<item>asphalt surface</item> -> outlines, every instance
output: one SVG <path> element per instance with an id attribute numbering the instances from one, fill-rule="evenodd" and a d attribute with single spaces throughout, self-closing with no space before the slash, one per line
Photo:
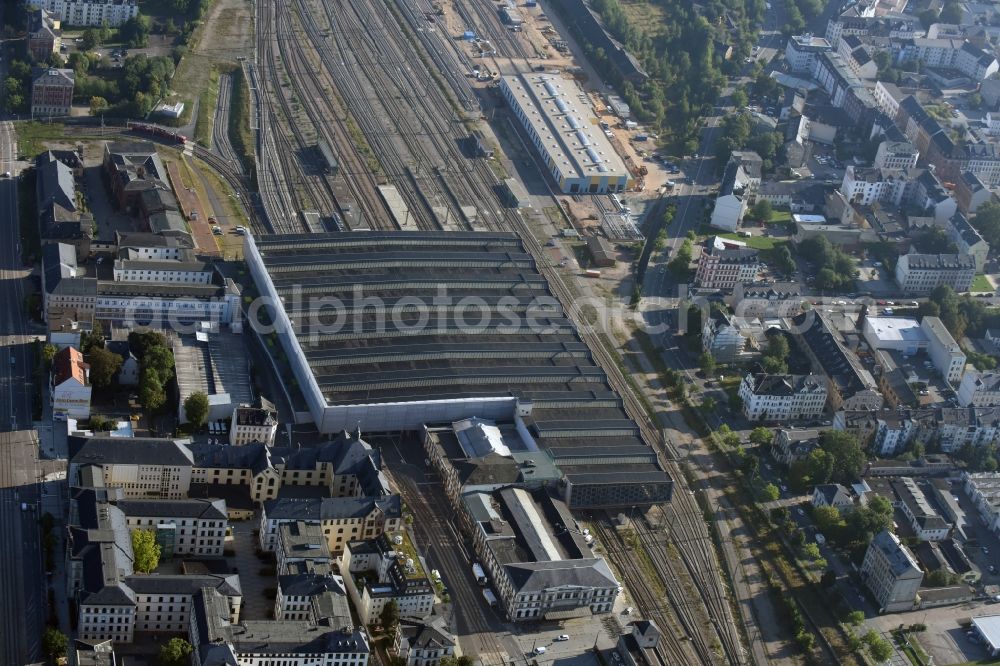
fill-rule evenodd
<path id="1" fill-rule="evenodd" d="M 37 505 L 39 498 L 37 445 L 32 428 L 31 397 L 31 369 L 33 361 L 23 306 L 24 282 L 28 272 L 21 263 L 17 205 L 17 182 L 15 178 L 0 177 L 0 305 L 0 423 L 0 584 L 0 659 L 5 664 L 22 664 L 36 661 L 39 655 L 39 637 L 44 621 L 45 583 L 40 555 Z M 0 172 L 7 171 L 14 156 L 14 132 L 11 123 L 5 122 L 0 124 Z"/>

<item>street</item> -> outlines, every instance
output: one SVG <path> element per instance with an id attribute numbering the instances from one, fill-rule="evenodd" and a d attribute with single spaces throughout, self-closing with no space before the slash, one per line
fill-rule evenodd
<path id="1" fill-rule="evenodd" d="M 3 305 L 0 316 L 0 431 L 0 538 L 4 539 L 0 552 L 0 617 L 0 639 L 4 664 L 22 664 L 39 659 L 39 637 L 45 622 L 45 581 L 39 544 L 38 508 L 39 496 L 38 448 L 32 425 L 31 399 L 33 358 L 23 304 L 25 280 L 28 274 L 21 261 L 17 201 L 17 179 L 0 177 L 0 301 Z M 0 123 L 0 171 L 8 171 L 14 157 L 15 132 L 10 122 Z"/>

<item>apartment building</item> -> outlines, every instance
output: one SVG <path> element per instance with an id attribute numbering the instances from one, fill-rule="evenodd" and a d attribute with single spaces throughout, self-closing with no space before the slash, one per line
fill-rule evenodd
<path id="1" fill-rule="evenodd" d="M 716 237 L 707 240 L 698 261 L 695 283 L 700 287 L 707 289 L 731 290 L 736 284 L 755 281 L 760 268 L 759 251 L 737 242 L 733 242 Z"/>
<path id="2" fill-rule="evenodd" d="M 942 69 L 953 69 L 978 83 L 990 77 L 1000 69 L 1000 64 L 994 56 L 962 39 L 938 38 L 917 38 L 903 40 L 893 45 L 893 50 L 897 53 L 896 58 L 897 63 L 916 61 L 927 67 Z"/>
<path id="3" fill-rule="evenodd" d="M 103 478 L 103 486 L 110 488 L 120 488 L 126 498 L 173 499 L 185 499 L 190 491 L 193 456 L 186 444 L 188 440 L 179 440 L 148 438 L 93 437 L 86 439 L 71 437 L 69 444 L 70 454 L 68 472 L 69 483 L 78 484 L 85 469 Z"/>
<path id="4" fill-rule="evenodd" d="M 43 64 L 47 62 L 52 55 L 60 53 L 61 41 L 61 23 L 59 15 L 55 14 L 44 9 L 34 8 L 28 10 L 28 25 L 27 50 L 32 59 Z"/>
<path id="5" fill-rule="evenodd" d="M 225 500 L 219 499 L 199 499 L 165 500 L 132 499 L 116 502 L 117 506 L 125 512 L 129 529 L 149 529 L 154 531 L 161 548 L 161 557 L 165 559 L 174 555 L 189 555 L 211 557 L 222 557 L 228 522 Z"/>
<path id="6" fill-rule="evenodd" d="M 401 504 L 398 494 L 382 497 L 342 497 L 301 499 L 297 498 L 278 499 L 265 501 L 261 510 L 259 540 L 261 549 L 270 552 L 276 551 L 278 541 L 278 530 L 281 524 L 302 520 L 317 523 L 321 526 L 330 552 L 335 555 L 341 553 L 348 542 L 375 538 L 386 532 L 397 532 L 401 525 Z"/>
<path id="7" fill-rule="evenodd" d="M 348 594 L 342 577 L 338 575 L 303 571 L 298 573 L 279 575 L 274 607 L 274 616 L 275 620 L 296 621 L 309 621 L 317 624 L 322 623 L 337 627 L 346 627 L 352 624 Z"/>
<path id="8" fill-rule="evenodd" d="M 940 541 L 947 538 L 952 527 L 930 503 L 920 483 L 911 477 L 902 477 L 889 481 L 894 495 L 892 503 L 895 507 L 899 508 L 910 522 L 910 526 L 917 539 L 921 541 Z"/>
<path id="9" fill-rule="evenodd" d="M 797 428 L 793 429 L 781 428 L 776 431 L 771 448 L 771 455 L 777 461 L 787 467 L 796 461 L 805 460 L 815 450 L 819 448 L 819 431 L 814 429 L 805 429 Z"/>
<path id="10" fill-rule="evenodd" d="M 194 596 L 202 589 L 212 589 L 223 599 L 227 618 L 235 622 L 239 616 L 242 597 L 238 574 L 135 574 L 129 526 L 124 510 L 109 501 L 108 491 L 101 488 L 72 488 L 67 525 L 67 591 L 77 604 L 78 638 L 90 641 L 132 642 L 135 631 L 176 633 L 185 631 L 189 624 Z"/>
<path id="11" fill-rule="evenodd" d="M 117 259 L 114 263 L 114 282 L 141 282 L 163 284 L 179 283 L 208 285 L 213 282 L 215 271 L 213 264 L 202 261 L 169 261 L 147 260 Z"/>
<path id="12" fill-rule="evenodd" d="M 717 362 L 726 364 L 739 362 L 751 358 L 759 353 L 761 345 L 766 337 L 764 327 L 758 319 L 721 315 L 717 317 L 707 317 L 702 329 L 702 351 L 710 353 Z"/>
<path id="13" fill-rule="evenodd" d="M 119 27 L 128 20 L 137 16 L 139 12 L 137 0 L 33 0 L 32 4 L 39 6 L 44 9 L 58 14 L 66 25 L 77 27 L 91 26 L 98 27 L 106 24 L 110 27 Z"/>
<path id="14" fill-rule="evenodd" d="M 732 232 L 740 226 L 747 207 L 755 197 L 761 181 L 762 160 L 757 153 L 750 151 L 734 151 L 726 166 L 714 205 L 710 223 L 712 227 Z"/>
<path id="15" fill-rule="evenodd" d="M 970 371 L 963 376 L 957 392 L 958 403 L 963 406 L 987 407 L 1000 405 L 1000 373 L 988 371 L 984 372 Z"/>
<path id="16" fill-rule="evenodd" d="M 900 255 L 895 270 L 895 279 L 901 290 L 908 294 L 919 294 L 928 293 L 938 286 L 945 285 L 951 286 L 956 292 L 967 292 L 970 288 L 976 272 L 976 260 L 972 256 L 956 254 L 914 254 Z"/>
<path id="17" fill-rule="evenodd" d="M 742 401 L 744 417 L 752 421 L 782 421 L 811 418 L 818 418 L 823 412 L 827 397 L 826 382 L 822 377 L 815 375 L 773 375 L 748 373 L 741 383 L 738 394 Z"/>
<path id="18" fill-rule="evenodd" d="M 435 596 L 434 587 L 408 537 L 405 532 L 397 534 L 383 534 L 374 539 L 352 541 L 346 544 L 339 565 L 339 570 L 343 576 L 346 588 L 363 623 L 367 625 L 376 619 L 388 603 L 395 602 L 401 618 L 424 618 L 432 612 Z"/>
<path id="19" fill-rule="evenodd" d="M 246 405 L 240 405 L 234 409 L 230 425 L 229 442 L 231 446 L 240 446 L 254 442 L 260 442 L 268 446 L 274 446 L 278 423 L 276 411 L 266 408 L 257 408 Z"/>
<path id="20" fill-rule="evenodd" d="M 809 357 L 814 374 L 826 378 L 828 404 L 831 411 L 865 409 L 874 411 L 881 409 L 884 399 L 873 376 L 861 363 L 855 353 L 847 347 L 843 336 L 821 312 L 811 311 L 792 318 L 795 343 L 798 348 Z"/>
<path id="21" fill-rule="evenodd" d="M 960 178 L 956 183 L 954 194 L 959 210 L 967 216 L 975 214 L 979 207 L 993 200 L 993 193 L 989 187 L 977 174 L 970 171 L 963 171 Z M 977 270 L 983 270 L 979 265 L 977 260 Z"/>
<path id="22" fill-rule="evenodd" d="M 57 418 L 64 418 L 89 419 L 92 388 L 89 379 L 89 365 L 85 363 L 82 353 L 73 347 L 68 346 L 57 352 L 53 359 L 50 386 L 53 415 Z"/>
<path id="23" fill-rule="evenodd" d="M 873 538 L 865 555 L 861 569 L 861 577 L 878 602 L 880 613 L 899 612 L 911 610 L 916 606 L 920 586 L 923 579 L 923 574 L 910 550 L 891 532 L 883 530 Z"/>
<path id="24" fill-rule="evenodd" d="M 320 524 L 301 521 L 279 524 L 276 552 L 277 560 L 277 571 L 279 575 L 292 573 L 299 570 L 320 571 L 332 571 L 332 557 L 327 545 L 327 541 Z"/>
<path id="25" fill-rule="evenodd" d="M 1000 473 L 977 473 L 963 472 L 962 477 L 964 491 L 976 508 L 983 523 L 995 535 L 1000 536 Z"/>
<path id="26" fill-rule="evenodd" d="M 41 68 L 34 68 L 32 72 L 31 111 L 32 117 L 52 117 L 69 116 L 71 108 L 75 83 L 75 75 L 73 69 Z"/>
<path id="27" fill-rule="evenodd" d="M 337 438 L 315 447 L 270 447 L 260 441 L 240 446 L 220 445 L 193 445 L 192 450 L 194 462 L 191 481 L 198 484 L 247 486 L 252 500 L 257 503 L 277 498 L 283 486 L 316 486 L 323 490 L 317 492 L 333 497 L 380 497 L 391 494 L 388 481 L 381 469 L 381 461 L 377 452 L 360 438 L 360 431 L 350 434 L 344 431 Z"/>
<path id="28" fill-rule="evenodd" d="M 919 157 L 919 151 L 909 141 L 894 141 L 886 140 L 879 144 L 873 164 L 875 168 L 902 170 L 916 168 Z"/>
<path id="29" fill-rule="evenodd" d="M 395 635 L 392 650 L 396 656 L 404 660 L 406 666 L 437 666 L 444 657 L 453 657 L 457 643 L 456 636 L 450 631 L 444 618 L 437 614 L 419 619 L 404 619 L 398 624 Z"/>
<path id="30" fill-rule="evenodd" d="M 199 593 L 194 602 L 188 631 L 189 641 L 194 648 L 191 657 L 192 666 L 216 666 L 222 664 L 231 666 L 367 666 L 371 652 L 366 632 L 349 625 L 337 623 L 317 623 L 310 621 L 268 620 L 244 620 L 238 622 L 227 615 L 225 597 L 212 588 L 206 588 Z"/>
<path id="31" fill-rule="evenodd" d="M 785 58 L 791 71 L 795 73 L 811 73 L 819 54 L 830 51 L 832 47 L 826 39 L 807 33 L 807 34 L 791 36 L 786 43 Z"/>
<path id="32" fill-rule="evenodd" d="M 943 226 L 948 238 L 955 243 L 959 254 L 971 256 L 975 261 L 975 272 L 982 273 L 985 269 L 987 256 L 990 251 L 990 247 L 980 233 L 961 212 L 955 212 Z M 965 174 L 978 181 L 977 177 L 969 171 Z"/>
<path id="33" fill-rule="evenodd" d="M 470 491 L 462 496 L 463 508 L 474 525 L 473 540 L 475 551 L 497 594 L 500 607 L 508 620 L 514 622 L 561 619 L 580 613 L 602 614 L 610 612 L 619 592 L 619 584 L 604 559 L 595 555 L 582 534 L 566 527 L 577 524 L 565 504 L 542 489 L 535 491 L 508 487 L 491 493 Z"/>
<path id="34" fill-rule="evenodd" d="M 825 507 L 831 507 L 836 509 L 842 514 L 854 510 L 854 500 L 850 490 L 838 483 L 830 483 L 828 484 L 819 484 L 814 487 L 811 503 L 814 508 Z"/>

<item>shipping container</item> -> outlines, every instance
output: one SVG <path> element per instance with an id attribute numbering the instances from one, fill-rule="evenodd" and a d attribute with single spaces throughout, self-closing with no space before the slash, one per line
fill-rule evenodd
<path id="1" fill-rule="evenodd" d="M 478 584 L 484 586 L 487 584 L 488 580 L 485 572 L 482 567 L 479 563 L 473 563 L 472 568 L 473 574 L 476 579 Z"/>

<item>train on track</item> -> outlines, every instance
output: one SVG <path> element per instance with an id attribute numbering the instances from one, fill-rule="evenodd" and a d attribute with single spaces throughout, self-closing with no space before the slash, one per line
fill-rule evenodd
<path id="1" fill-rule="evenodd" d="M 141 134 L 145 134 L 154 136 L 166 141 L 177 143 L 183 145 L 188 142 L 187 137 L 172 130 L 154 125 L 134 122 L 129 121 L 127 124 L 129 131 Z"/>

